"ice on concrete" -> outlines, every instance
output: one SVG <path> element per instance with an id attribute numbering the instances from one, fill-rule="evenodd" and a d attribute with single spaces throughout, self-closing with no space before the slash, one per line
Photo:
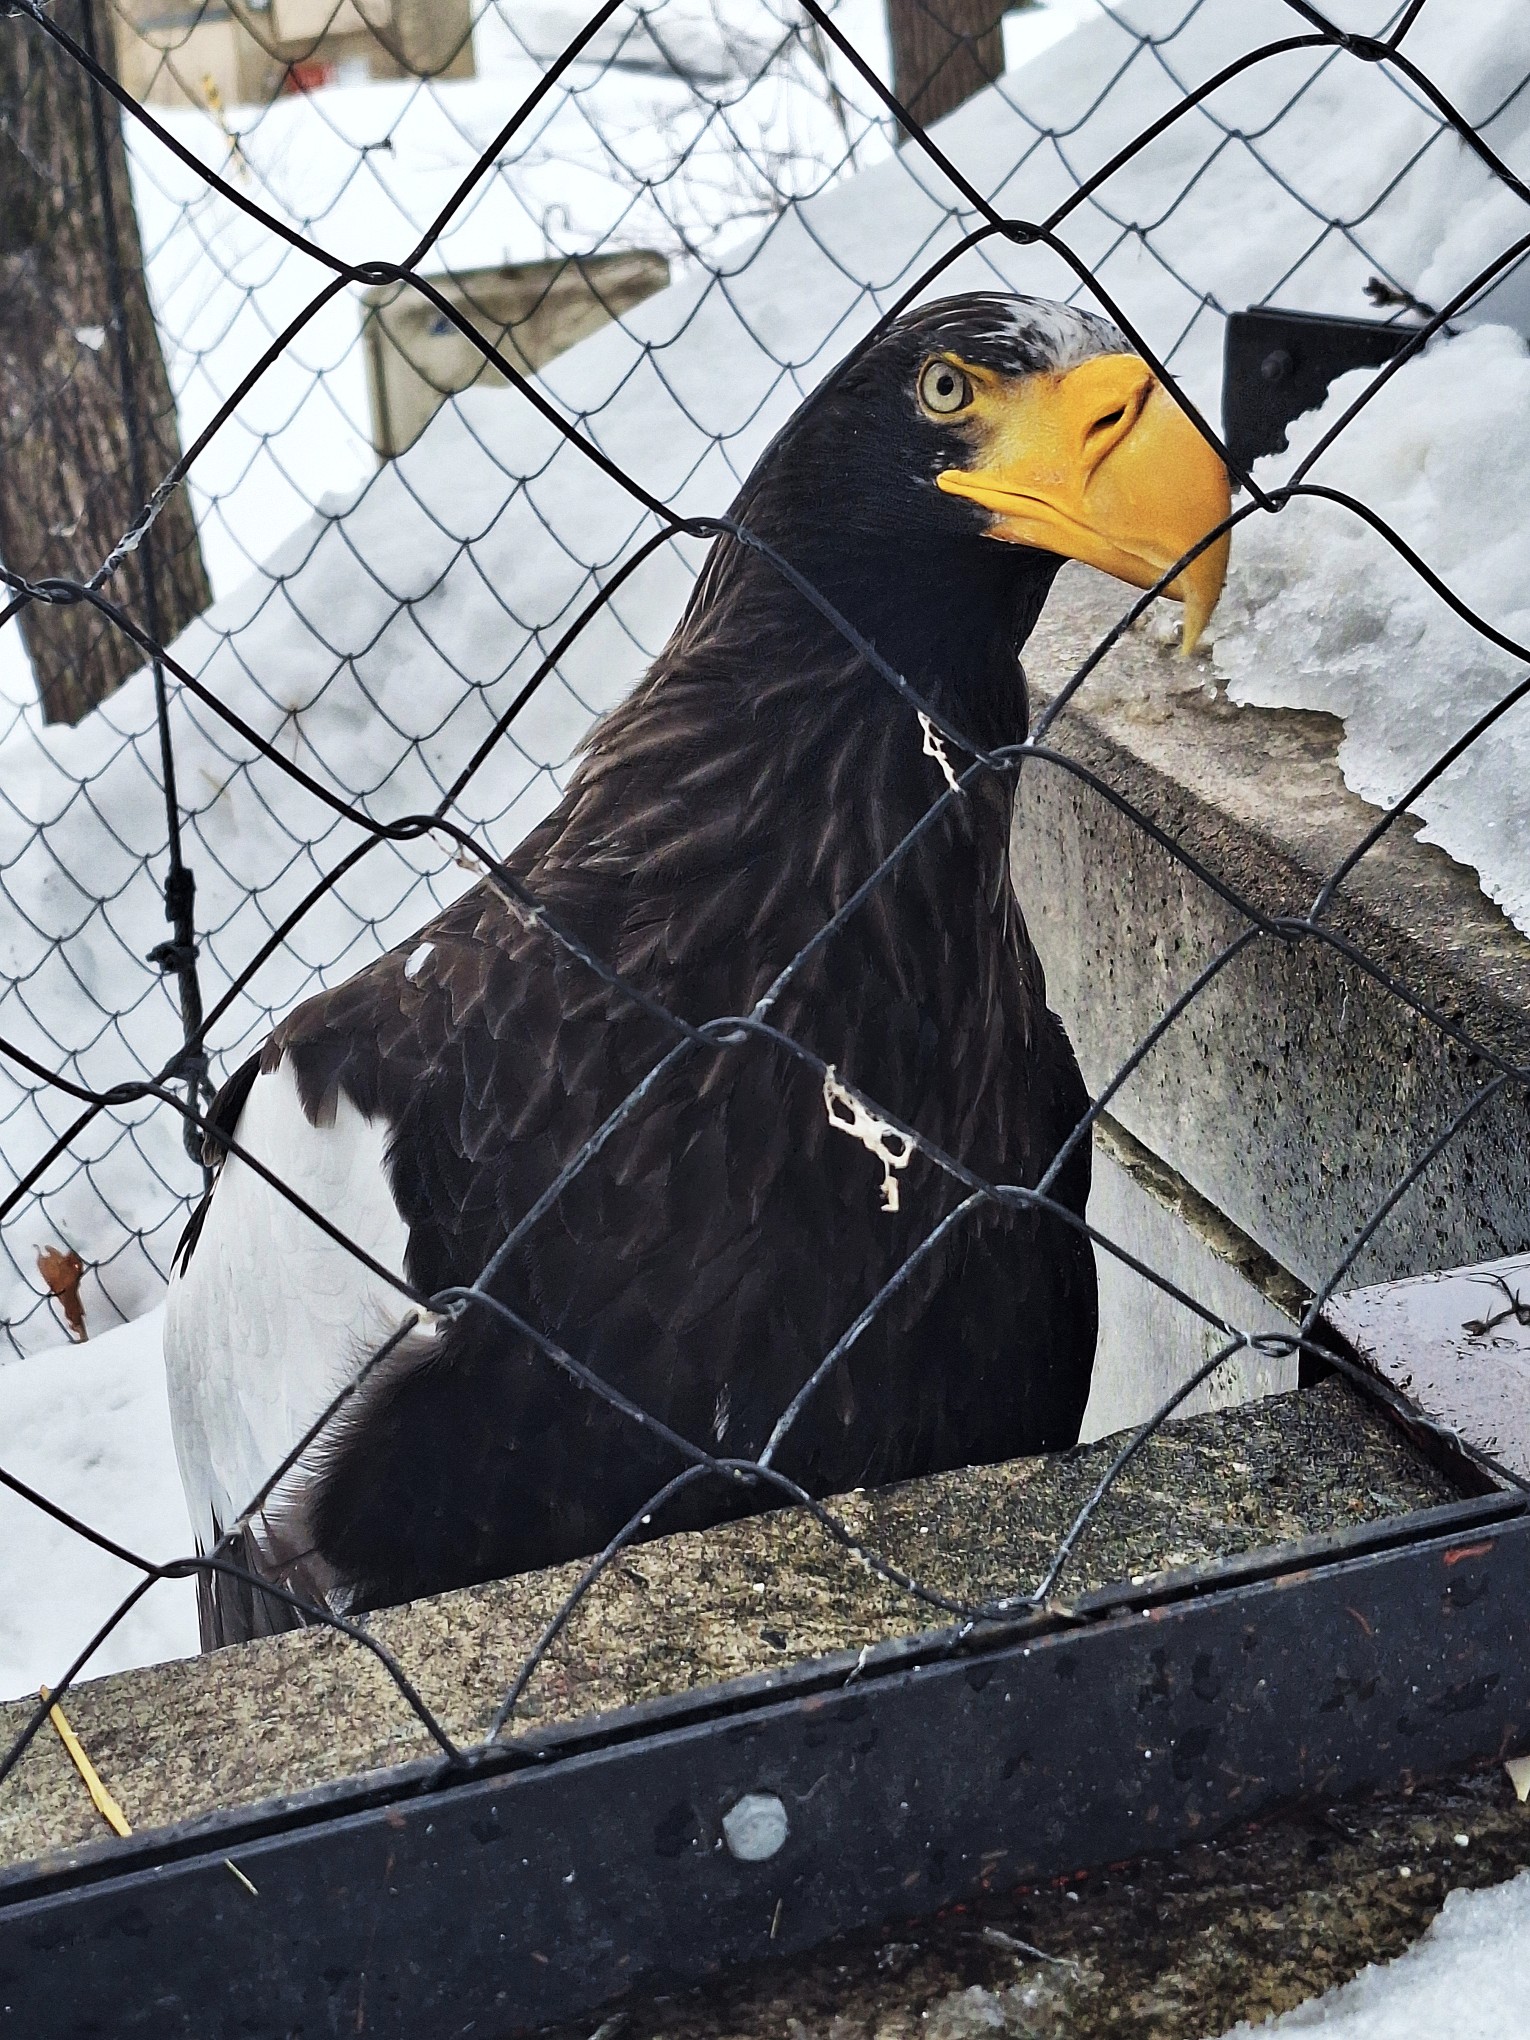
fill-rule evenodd
<path id="1" fill-rule="evenodd" d="M 0 1434 L 5 1470 L 98 1531 L 155 1563 L 191 1554 L 193 1547 L 171 1436 L 161 1348 L 162 1309 L 84 1345 L 58 1348 L 0 1364 Z M 59 1680 L 83 1646 L 142 1576 L 139 1571 L 84 1539 L 6 1487 L 0 1487 L 0 1699 L 34 1692 Z M 90 1661 L 84 1677 L 196 1652 L 198 1639 L 194 1581 L 156 1582 Z"/>
<path id="2" fill-rule="evenodd" d="M 1493 2040 L 1523 2040 L 1530 2027 L 1530 1871 L 1491 1889 L 1451 1891 L 1430 1930 L 1403 1954 L 1385 1965 L 1369 1965 L 1353 1981 L 1257 2027 L 1240 2022 L 1223 2040 L 1265 2040 L 1269 2035 L 1321 2033 L 1328 2040 Z"/>

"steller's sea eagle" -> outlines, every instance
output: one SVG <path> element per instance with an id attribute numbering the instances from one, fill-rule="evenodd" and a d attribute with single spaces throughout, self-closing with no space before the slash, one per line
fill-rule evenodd
<path id="1" fill-rule="evenodd" d="M 583 1144 L 677 1044 L 663 1018 L 572 955 L 491 876 L 347 983 L 301 1004 L 219 1093 L 208 1143 L 220 1173 L 178 1248 L 165 1332 L 176 1445 L 198 1540 L 306 1599 L 353 1612 L 597 1551 L 684 1463 L 672 1442 L 638 1428 L 487 1307 L 423 1318 L 392 1350 L 247 1523 L 239 1518 L 268 1475 L 411 1306 L 219 1142 L 230 1137 L 386 1267 L 431 1296 L 471 1282 Z M 1023 740 L 1028 706 L 1019 655 L 1064 556 L 1148 587 L 1227 514 L 1223 467 L 1115 327 L 1079 309 L 986 293 L 918 307 L 825 381 L 764 453 L 731 512 L 837 609 L 950 728 L 984 749 Z M 555 921 L 648 998 L 693 1023 L 746 1013 L 947 787 L 948 767 L 969 765 L 766 554 L 727 535 L 715 541 L 676 632 L 641 683 L 594 729 L 561 802 L 504 866 Z M 494 1269 L 490 1292 L 613 1388 L 707 1452 L 750 1459 L 816 1365 L 965 1191 L 917 1150 L 896 1173 L 836 1123 L 822 1073 L 753 1031 L 681 1055 Z M 769 1017 L 863 1096 L 990 1181 L 1033 1187 L 1088 1104 L 1010 885 L 1011 779 L 980 774 L 787 984 Z M 780 1470 L 817 1495 L 1071 1444 L 1087 1400 L 1096 1334 L 1096 1276 L 1088 1239 L 1051 1214 L 988 1202 L 955 1223 L 821 1382 L 776 1455 Z M 201 1582 L 204 1643 L 229 1642 L 297 1619 L 276 1599 L 225 1575 Z M 711 1476 L 687 1489 L 651 1528 L 688 1527 L 779 1498 Z M 1192 640 L 1216 601 L 1225 567 L 1224 537 L 1174 582 Z M 1062 1205 L 1082 1215 L 1090 1171 L 1083 1141 L 1054 1186 Z"/>

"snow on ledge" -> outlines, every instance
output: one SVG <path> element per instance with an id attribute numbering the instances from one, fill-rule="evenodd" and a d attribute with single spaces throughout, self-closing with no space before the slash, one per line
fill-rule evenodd
<path id="1" fill-rule="evenodd" d="M 7 1470 L 95 1528 L 155 1563 L 190 1554 L 192 1539 L 171 1437 L 161 1347 L 162 1309 L 79 1346 L 42 1352 L 0 1364 L 0 1428 Z M 6 1490 L 0 1489 L 0 1548 L 5 1554 L 5 1590 L 0 1602 L 0 1698 L 35 1694 L 40 1684 L 55 1684 L 85 1642 L 141 1577 L 137 1571 Z M 198 1652 L 195 1581 L 157 1581 L 86 1667 L 85 1678 Z"/>
<path id="2" fill-rule="evenodd" d="M 1377 806 L 1391 806 L 1483 714 L 1530 676 L 1530 664 L 1494 646 L 1435 595 L 1387 541 L 1342 505 L 1296 500 L 1275 517 L 1255 513 L 1236 532 L 1228 587 L 1213 627 L 1215 666 L 1239 704 L 1327 711 L 1346 724 L 1338 761 L 1349 786 Z M 1487 326 L 1439 343 L 1401 369 L 1318 462 L 1310 478 L 1356 496 L 1391 525 L 1458 595 L 1506 635 L 1530 643 L 1530 349 L 1508 328 Z M 1509 709 L 1414 805 L 1428 840 L 1478 871 L 1484 889 L 1524 932 L 1530 928 L 1530 700 Z M 1280 483 L 1367 386 L 1369 371 L 1341 377 L 1323 406 L 1291 427 L 1289 452 L 1258 462 L 1254 478 L 1266 488 Z"/>

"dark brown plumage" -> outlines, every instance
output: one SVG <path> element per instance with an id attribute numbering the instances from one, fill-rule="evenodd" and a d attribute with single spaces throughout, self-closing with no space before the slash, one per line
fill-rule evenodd
<path id="1" fill-rule="evenodd" d="M 597 729 L 558 809 L 508 859 L 509 868 L 554 918 L 646 994 L 693 1022 L 747 1012 L 945 788 L 915 712 L 759 554 L 727 538 L 715 545 L 680 626 L 644 681 Z M 708 1451 L 749 1459 L 815 1364 L 965 1191 L 918 1153 L 900 1174 L 898 1211 L 882 1209 L 882 1165 L 828 1121 L 820 1076 L 775 1045 L 754 1036 L 682 1055 L 495 1275 L 493 1291 L 616 1388 Z M 300 1006 L 270 1037 L 259 1067 L 293 1073 L 309 1120 L 323 1126 L 340 1096 L 387 1127 L 391 1192 L 408 1227 L 407 1274 L 430 1293 L 470 1281 L 570 1157 L 675 1045 L 674 1031 L 577 961 L 490 880 L 347 984 Z M 1020 652 L 1060 561 L 986 536 L 988 513 L 935 487 L 935 474 L 971 459 L 962 419 L 929 418 L 912 394 L 921 363 L 937 348 L 1014 377 L 1123 348 L 1111 327 L 1058 308 L 976 297 L 911 313 L 805 407 L 762 459 L 733 512 L 802 571 L 972 745 L 1012 744 L 1027 728 Z M 380 1369 L 244 1548 L 249 1559 L 349 1608 L 377 1605 L 593 1551 L 681 1466 L 680 1458 L 575 1384 L 489 1312 L 472 1309 Z M 1011 782 L 988 777 L 957 803 L 794 976 L 769 1017 L 870 1098 L 993 1182 L 1035 1185 L 1087 1102 L 1008 877 Z M 1088 1394 L 1097 1319 L 1090 1244 L 1053 1216 L 988 1206 L 968 1215 L 917 1269 L 825 1382 L 779 1453 L 779 1468 L 815 1494 L 1071 1444 Z M 650 1526 L 667 1530 L 777 1499 L 708 1479 Z M 224 1587 L 207 1614 L 213 1640 L 284 1621 Z M 1055 1194 L 1082 1214 L 1089 1182 L 1087 1141 L 1063 1169 Z M 257 1071 L 249 1064 L 226 1092 L 222 1123 L 233 1127 Z"/>

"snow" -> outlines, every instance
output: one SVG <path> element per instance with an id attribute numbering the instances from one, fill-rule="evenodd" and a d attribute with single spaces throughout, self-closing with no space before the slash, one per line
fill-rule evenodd
<path id="1" fill-rule="evenodd" d="M 1340 763 L 1348 784 L 1381 807 L 1397 801 L 1462 732 L 1530 675 L 1526 662 L 1497 649 L 1435 596 L 1377 533 L 1335 505 L 1300 500 L 1275 517 L 1256 517 L 1238 534 L 1224 607 L 1213 628 L 1215 662 L 1235 702 L 1325 710 L 1345 721 Z M 1501 326 L 1486 326 L 1443 342 L 1403 368 L 1314 468 L 1312 479 L 1354 494 L 1389 522 L 1460 597 L 1520 643 L 1530 644 L 1530 354 L 1520 336 Z M 1530 709 L 1510 709 L 1412 807 L 1426 821 L 1422 835 L 1478 869 L 1484 888 L 1523 929 L 1530 925 Z M 1369 380 L 1362 372 L 1336 382 L 1325 405 L 1291 430 L 1291 452 L 1259 463 L 1255 478 L 1265 487 L 1280 481 Z"/>
<path id="2" fill-rule="evenodd" d="M 1369 1965 L 1352 1981 L 1257 2028 L 1241 2022 L 1224 2039 L 1238 2040 L 1292 2033 L 1321 2033 L 1328 2040 L 1424 2040 L 1424 2036 L 1450 2035 L 1452 2040 L 1522 2040 L 1527 2028 L 1526 1966 L 1530 1959 L 1530 1871 L 1504 1885 L 1482 1890 L 1449 1892 L 1432 1927 L 1414 1946 L 1386 1965 Z"/>
<path id="3" fill-rule="evenodd" d="M 625 499 L 597 508 L 571 548 L 550 533 L 526 486 L 557 448 L 556 434 L 500 400 L 481 431 L 454 402 L 412 461 L 378 475 L 368 441 L 357 294 L 335 297 L 264 376 L 197 462 L 193 492 L 218 605 L 175 648 L 225 701 L 336 785 L 390 814 L 433 805 L 539 655 L 538 639 L 633 534 Z M 694 272 L 751 227 L 763 199 L 734 166 L 764 163 L 785 192 L 812 189 L 838 172 L 848 140 L 771 0 L 670 0 L 652 16 L 700 76 L 679 76 L 632 15 L 612 21 L 603 61 L 574 65 L 428 251 L 426 273 L 599 246 L 657 246 Z M 0 745 L 0 871 L 9 910 L 0 942 L 0 1033 L 43 1063 L 90 1084 L 154 1070 L 175 1047 L 174 1001 L 144 957 L 166 934 L 159 892 L 167 851 L 151 690 L 140 676 L 77 731 L 41 727 L 17 631 L 0 632 L 0 691 L 18 705 Z M 229 133 L 195 110 L 156 110 L 183 145 L 293 227 L 349 257 L 403 257 L 543 70 L 520 39 L 562 35 L 558 8 L 485 11 L 475 31 L 480 77 L 433 86 L 345 86 L 228 114 Z M 132 168 L 149 275 L 188 445 L 327 274 L 134 129 Z M 196 1176 L 169 1113 L 153 1106 L 96 1122 L 21 1207 L 6 1232 L 0 1319 L 21 1351 L 62 1335 L 32 1263 L 36 1245 L 77 1242 L 90 1267 L 83 1294 L 92 1331 L 152 1306 Z M 214 996 L 355 835 L 270 775 L 216 719 L 183 698 L 175 708 L 175 745 L 208 994 Z M 340 976 L 405 933 L 463 880 L 443 844 L 371 857 L 214 1032 L 218 1071 L 341 957 Z M 553 683 L 478 781 L 462 817 L 516 837 L 545 807 L 600 694 Z M 0 1074 L 0 1155 L 14 1181 L 78 1109 L 27 1077 Z M 601 676 L 636 671 L 629 629 L 608 619 L 591 638 Z M 844 125 L 861 161 L 879 142 L 851 91 Z M 635 593 L 623 613 L 658 642 L 666 615 Z M 876 19 L 875 0 L 847 0 L 846 18 Z"/>
<path id="4" fill-rule="evenodd" d="M 155 1563 L 186 1555 L 194 1550 L 172 1444 L 161 1351 L 161 1309 L 83 1346 L 52 1350 L 0 1365 L 0 1427 L 6 1469 L 96 1529 Z M 83 1645 L 141 1577 L 140 1572 L 80 1537 L 7 1489 L 0 1487 L 0 1548 L 6 1555 L 0 1598 L 0 1699 L 29 1693 L 58 1681 Z M 90 1662 L 86 1676 L 196 1653 L 198 1642 L 194 1581 L 157 1581 Z"/>
<path id="5" fill-rule="evenodd" d="M 762 173 L 787 197 L 804 196 L 831 179 L 848 147 L 816 72 L 791 34 L 789 0 L 669 0 L 650 15 L 617 14 L 466 196 L 419 263 L 426 276 L 616 249 L 655 249 L 677 262 L 713 260 L 776 203 Z M 582 7 L 487 7 L 475 24 L 476 77 L 435 83 L 343 84 L 228 113 L 227 128 L 192 108 L 154 110 L 178 142 L 247 197 L 327 251 L 348 259 L 404 261 L 586 16 Z M 192 491 L 214 592 L 227 593 L 328 495 L 361 484 L 373 471 L 358 287 L 333 297 L 262 377 L 195 466 Z M 134 186 L 149 275 L 186 445 L 206 426 L 263 351 L 329 280 L 320 262 L 277 239 L 139 129 L 131 131 Z M 848 81 L 851 134 L 863 153 L 876 139 Z"/>

